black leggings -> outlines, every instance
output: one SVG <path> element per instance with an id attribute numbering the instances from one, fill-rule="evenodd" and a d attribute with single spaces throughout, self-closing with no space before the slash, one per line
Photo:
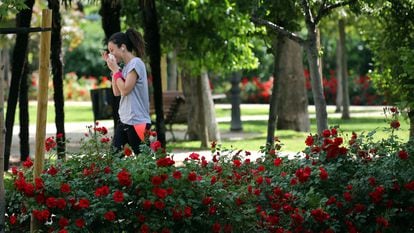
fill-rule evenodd
<path id="1" fill-rule="evenodd" d="M 127 143 L 132 149 L 137 156 L 140 152 L 140 146 L 142 142 L 140 138 L 138 136 L 133 125 L 129 125 L 119 122 L 115 130 L 114 136 L 112 144 L 116 151 L 116 152 L 120 152 Z M 150 130 L 151 124 L 147 124 L 146 126 L 146 130 Z"/>

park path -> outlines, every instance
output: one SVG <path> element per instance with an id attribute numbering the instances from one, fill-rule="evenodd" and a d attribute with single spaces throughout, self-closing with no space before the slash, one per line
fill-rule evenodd
<path id="1" fill-rule="evenodd" d="M 87 122 L 65 123 L 66 138 L 70 141 L 67 145 L 67 151 L 78 151 L 79 149 L 80 141 L 88 131 L 87 127 L 93 125 L 93 121 Z M 361 117 L 382 116 L 384 115 L 383 106 L 351 106 L 352 117 Z M 15 163 L 19 161 L 20 149 L 19 126 L 15 125 L 13 129 L 13 134 L 10 163 Z M 225 131 L 227 132 L 220 132 L 222 139 L 239 140 L 247 139 L 260 135 L 250 133 Z M 29 128 L 29 140 L 31 152 L 31 156 L 34 156 L 36 124 L 31 124 Z M 252 116 L 242 116 L 241 121 L 251 121 L 258 120 L 262 121 L 268 119 L 268 115 L 256 115 Z M 188 156 L 190 152 L 181 150 L 177 150 L 172 152 L 176 161 L 181 161 Z M 109 129 L 109 135 L 113 135 L 113 120 L 100 120 L 99 124 Z M 48 123 L 46 129 L 46 137 L 54 136 L 56 132 L 56 128 L 54 124 Z M 267 106 L 255 104 L 244 104 L 240 107 L 246 109 L 263 108 Z M 91 102 L 65 102 L 65 105 L 78 105 L 91 106 Z M 174 133 L 177 139 L 184 139 L 185 132 L 181 130 L 174 130 Z M 208 159 L 211 157 L 210 151 L 204 150 L 196 151 Z M 231 118 L 230 116 L 216 118 L 218 122 L 230 122 Z M 231 109 L 231 104 L 216 104 L 216 108 Z M 340 118 L 342 114 L 338 113 L 329 113 L 328 118 Z M 336 106 L 328 106 L 328 112 L 333 112 Z M 252 157 L 258 157 L 261 155 L 257 152 L 252 152 Z M 168 131 L 166 134 L 167 140 L 171 140 L 171 135 Z M 314 118 L 315 114 L 310 113 L 310 118 Z M 313 106 L 309 106 L 309 111 L 312 112 Z"/>

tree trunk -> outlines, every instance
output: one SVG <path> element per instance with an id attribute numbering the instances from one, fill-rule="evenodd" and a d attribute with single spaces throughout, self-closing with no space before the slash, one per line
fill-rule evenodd
<path id="1" fill-rule="evenodd" d="M 201 77 L 196 79 L 197 84 L 197 88 L 198 98 L 197 97 L 198 103 L 198 114 L 199 128 L 198 130 L 201 141 L 201 148 L 207 148 L 209 143 L 208 130 L 208 128 L 206 122 L 206 108 L 203 107 L 204 103 L 205 103 L 204 98 L 205 97 L 203 93 L 204 91 L 203 84 L 203 80 Z"/>
<path id="2" fill-rule="evenodd" d="M 274 140 L 277 120 L 278 114 L 277 109 L 278 111 L 278 99 L 279 85 L 277 84 L 277 80 L 280 75 L 280 69 L 279 71 L 278 66 L 280 59 L 280 53 L 281 53 L 284 42 L 281 38 L 283 37 L 275 35 L 272 40 L 272 47 L 273 47 L 272 51 L 274 56 L 274 78 L 272 90 L 272 95 L 270 100 L 269 109 L 269 113 L 267 133 L 266 144 L 268 144 L 273 147 L 274 145 Z"/>
<path id="3" fill-rule="evenodd" d="M 319 71 L 320 66 L 318 53 L 316 27 L 312 25 L 308 25 L 308 37 L 306 45 L 305 45 L 307 53 L 307 57 L 309 65 L 311 82 L 313 98 L 314 100 L 316 113 L 317 129 L 318 133 L 321 134 L 323 130 L 327 129 L 328 125 L 326 105 L 326 101 L 324 95 L 322 81 Z"/>
<path id="4" fill-rule="evenodd" d="M 199 129 L 197 117 L 199 114 L 197 88 L 197 78 L 192 77 L 188 75 L 188 73 L 183 70 L 182 75 L 183 89 L 183 93 L 185 97 L 185 101 L 187 112 L 187 132 L 188 140 L 199 140 L 200 138 L 199 133 Z"/>
<path id="5" fill-rule="evenodd" d="M 231 122 L 230 131 L 243 131 L 243 129 L 241 120 L 241 116 L 240 105 L 241 101 L 240 92 L 241 92 L 240 87 L 241 72 L 235 72 L 232 74 L 231 83 L 231 91 L 230 89 L 231 97 Z"/>
<path id="6" fill-rule="evenodd" d="M 4 54 L 8 52 L 7 48 L 0 51 L 0 176 L 0 226 L 2 226 L 0 229 L 0 233 L 4 233 L 5 219 L 5 214 L 6 204 L 5 197 L 4 174 L 4 170 L 5 172 L 4 166 L 5 162 L 4 157 L 4 138 L 5 134 L 4 127 L 4 94 L 5 86 L 4 88 L 5 83 L 4 81 L 9 72 L 5 69 L 9 69 L 5 64 L 9 61 L 4 61 L 9 57 Z"/>
<path id="7" fill-rule="evenodd" d="M 302 51 L 301 46 L 295 42 L 287 38 L 283 38 L 283 46 L 280 54 L 280 58 L 278 66 L 279 74 L 277 78 L 277 84 L 280 87 L 277 93 L 279 102 L 277 113 L 278 111 L 277 129 L 289 129 L 302 132 L 309 132 L 310 128 L 310 124 L 308 112 L 308 105 L 304 74 L 303 74 Z"/>
<path id="8" fill-rule="evenodd" d="M 343 97 L 342 78 L 342 74 L 341 70 L 342 70 L 341 56 L 342 58 L 341 51 L 339 43 L 339 39 L 337 42 L 336 57 L 336 62 L 337 68 L 336 73 L 337 83 L 336 102 L 336 108 L 335 112 L 337 113 L 341 112 L 343 101 Z"/>
<path id="9" fill-rule="evenodd" d="M 410 126 L 409 133 L 409 141 L 414 142 L 414 109 L 410 108 L 408 112 L 409 122 Z"/>
<path id="10" fill-rule="evenodd" d="M 16 42 L 13 53 L 12 70 L 12 75 L 7 105 L 6 122 L 5 120 L 6 129 L 6 133 L 4 153 L 4 169 L 8 171 L 9 165 L 10 151 L 12 142 L 13 128 L 14 124 L 15 114 L 19 90 L 20 82 L 23 72 L 23 68 L 27 60 L 28 38 L 28 34 L 17 34 L 16 38 Z M 21 11 L 17 14 L 16 19 L 16 27 L 30 27 L 30 25 L 32 14 L 32 9 L 34 4 L 34 0 L 28 0 L 24 2 L 28 8 Z"/>
<path id="11" fill-rule="evenodd" d="M 20 131 L 19 136 L 20 138 L 20 161 L 25 161 L 29 156 L 30 152 L 29 141 L 29 121 L 28 98 L 28 80 L 29 68 L 27 62 L 23 68 L 23 74 L 21 78 L 20 86 L 19 99 L 19 109 Z"/>
<path id="12" fill-rule="evenodd" d="M 144 37 L 147 44 L 147 49 L 149 56 L 150 60 L 151 74 L 153 78 L 154 100 L 155 109 L 156 117 L 156 122 L 157 138 L 165 148 L 166 144 L 165 131 L 165 126 L 163 108 L 161 70 L 161 57 L 160 38 L 158 22 L 155 0 L 148 1 L 142 0 L 140 2 L 143 13 L 144 23 Z"/>
<path id="13" fill-rule="evenodd" d="M 121 28 L 120 16 L 121 8 L 121 1 L 101 0 L 101 7 L 99 13 L 101 16 L 102 28 L 105 34 L 105 38 L 104 41 L 105 47 L 110 36 L 116 32 L 120 32 Z M 113 96 L 111 105 L 112 105 L 113 112 L 114 128 L 116 128 L 119 120 L 119 116 L 118 112 L 119 106 L 120 96 Z"/>
<path id="14" fill-rule="evenodd" d="M 55 119 L 56 131 L 57 150 L 58 158 L 65 159 L 66 146 L 65 143 L 65 128 L 64 121 L 65 123 L 64 106 L 63 81 L 63 73 L 62 50 L 61 22 L 60 5 L 59 0 L 49 0 L 49 7 L 55 13 L 52 16 L 52 23 L 51 46 L 51 60 L 53 80 L 54 92 Z"/>
<path id="15" fill-rule="evenodd" d="M 175 50 L 171 52 L 170 52 L 167 57 L 168 69 L 168 90 L 178 90 L 177 79 L 178 75 L 177 70 L 177 55 Z"/>
<path id="16" fill-rule="evenodd" d="M 201 92 L 199 92 L 203 97 L 203 104 L 201 105 L 204 112 L 205 120 L 204 122 L 208 131 L 208 140 L 211 141 L 215 141 L 217 142 L 221 140 L 217 122 L 215 114 L 215 108 L 211 93 L 211 89 L 210 89 L 208 73 L 204 71 L 201 75 Z"/>
<path id="17" fill-rule="evenodd" d="M 350 113 L 349 109 L 350 103 L 349 95 L 348 80 L 348 72 L 347 61 L 346 48 L 345 44 L 346 42 L 345 25 L 345 21 L 344 19 L 340 19 L 338 23 L 339 31 L 339 40 L 340 52 L 341 58 L 340 56 L 341 70 L 340 69 L 342 80 L 343 104 L 342 119 L 350 119 Z"/>

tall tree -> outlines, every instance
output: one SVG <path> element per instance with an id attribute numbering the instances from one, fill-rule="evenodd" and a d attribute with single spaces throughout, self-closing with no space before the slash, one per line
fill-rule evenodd
<path id="1" fill-rule="evenodd" d="M 108 40 L 111 35 L 117 32 L 121 32 L 121 23 L 120 19 L 121 13 L 121 1 L 119 0 L 111 1 L 113 0 L 101 0 L 101 7 L 99 13 L 102 18 L 101 20 L 103 29 L 105 34 L 105 38 L 103 42 L 106 46 Z M 114 124 L 115 128 L 117 126 L 119 118 L 119 114 L 118 113 L 120 97 L 118 96 L 113 96 L 112 101 L 112 109 Z"/>
<path id="2" fill-rule="evenodd" d="M 346 40 L 345 25 L 345 21 L 342 17 L 338 22 L 339 35 L 338 48 L 339 64 L 338 68 L 340 75 L 341 88 L 342 98 L 342 119 L 350 119 L 350 109 L 349 111 L 350 105 L 349 93 L 348 74 L 347 56 L 346 47 Z"/>
<path id="3" fill-rule="evenodd" d="M 60 0 L 48 0 L 49 8 L 53 11 L 52 18 L 52 23 L 51 46 L 51 60 L 53 80 L 54 94 L 53 94 L 55 110 L 56 139 L 57 143 L 57 149 L 58 157 L 62 159 L 65 158 L 66 145 L 65 144 L 65 128 L 64 121 L 65 123 L 64 106 L 63 81 L 63 73 L 62 50 L 62 38 L 61 31 L 62 27 L 60 9 Z"/>
<path id="4" fill-rule="evenodd" d="M 342 82 L 342 75 L 341 69 L 342 62 L 341 64 L 342 55 L 339 53 L 341 52 L 339 44 L 339 40 L 337 40 L 336 53 L 336 57 L 335 55 L 336 61 L 336 76 L 338 85 L 337 86 L 336 100 L 335 101 L 336 107 L 335 111 L 336 113 L 340 113 L 342 110 L 343 99 Z"/>
<path id="5" fill-rule="evenodd" d="M 270 29 L 287 37 L 303 46 L 306 52 L 310 71 L 312 91 L 315 104 L 317 123 L 317 128 L 319 134 L 325 129 L 328 128 L 328 121 L 327 116 L 326 103 L 323 91 L 322 81 L 320 72 L 319 54 L 317 43 L 317 26 L 323 17 L 329 15 L 334 9 L 348 5 L 357 0 L 343 1 L 339 1 L 327 0 L 323 1 L 299 0 L 297 2 L 303 13 L 306 27 L 306 39 L 286 29 L 281 26 L 264 19 L 253 16 L 252 20 L 258 24 L 267 26 Z"/>
<path id="6" fill-rule="evenodd" d="M 290 129 L 303 132 L 308 132 L 310 129 L 310 124 L 308 110 L 308 103 L 303 70 L 304 70 L 302 60 L 302 51 L 300 46 L 293 41 L 285 37 L 283 37 L 279 61 L 277 65 L 278 75 L 274 83 L 280 87 L 276 93 L 278 101 L 277 108 L 278 106 L 277 129 Z"/>
<path id="7" fill-rule="evenodd" d="M 28 34 L 27 33 L 23 34 L 17 34 L 16 41 L 13 52 L 12 65 L 12 75 L 8 99 L 7 106 L 6 120 L 5 122 L 6 130 L 4 158 L 4 166 L 5 170 L 8 170 L 9 166 L 10 151 L 11 147 L 15 114 L 17 102 L 19 94 L 20 81 L 21 81 L 23 73 L 23 68 L 27 62 L 28 40 Z M 28 8 L 21 10 L 16 16 L 16 27 L 30 27 L 31 17 L 32 19 L 32 9 L 34 4 L 34 0 L 26 0 L 25 4 Z"/>
<path id="8" fill-rule="evenodd" d="M 4 80 L 8 73 L 7 68 L 5 59 L 8 59 L 8 56 L 4 55 L 7 50 L 1 50 L 0 53 L 0 130 L 0 145 L 0 175 L 1 173 L 0 180 L 0 233 L 4 233 L 5 219 L 5 215 L 6 203 L 5 199 L 4 172 L 4 163 L 5 165 L 4 158 L 4 139 L 5 133 L 4 128 L 4 89 L 5 91 L 4 84 Z"/>
<path id="9" fill-rule="evenodd" d="M 154 99 L 154 103 L 156 115 L 156 120 L 157 138 L 165 148 L 166 143 L 165 132 L 165 126 L 163 108 L 161 72 L 161 56 L 160 37 L 158 20 L 158 15 L 155 0 L 140 0 L 140 6 L 143 13 L 144 29 L 144 38 L 147 44 L 148 44 L 147 49 L 149 56 L 150 60 L 151 74 L 153 79 Z"/>
<path id="10" fill-rule="evenodd" d="M 268 50 L 272 51 L 274 59 L 274 83 L 270 103 L 266 143 L 273 146 L 276 128 L 281 129 L 288 129 L 304 131 L 309 131 L 309 119 L 307 107 L 307 94 L 305 88 L 305 80 L 303 76 L 302 49 L 298 46 L 292 45 L 296 42 L 291 41 L 285 36 L 269 30 L 267 36 L 271 42 Z M 259 5 L 253 5 L 255 7 L 255 16 L 275 22 L 288 30 L 295 31 L 300 29 L 298 17 L 300 12 L 293 1 L 287 2 L 262 1 Z M 284 98 L 292 95 L 296 96 L 293 98 Z"/>
<path id="11" fill-rule="evenodd" d="M 28 91 L 29 79 L 28 81 L 29 73 L 29 65 L 26 63 L 24 67 L 22 67 L 23 71 L 23 74 L 21 78 L 19 96 L 19 112 L 20 130 L 19 134 L 20 140 L 20 161 L 25 161 L 29 156 L 30 151 L 29 140 L 29 121 L 28 98 Z"/>

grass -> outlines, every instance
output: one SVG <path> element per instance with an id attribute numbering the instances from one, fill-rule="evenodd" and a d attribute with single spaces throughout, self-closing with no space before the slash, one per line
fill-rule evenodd
<path id="1" fill-rule="evenodd" d="M 374 130 L 377 132 L 374 136 L 375 141 L 388 137 L 389 133 L 383 131 L 389 127 L 382 117 L 365 117 L 363 118 L 353 118 L 349 120 L 333 119 L 329 119 L 329 124 L 332 126 L 338 125 L 346 143 L 350 139 L 353 131 L 359 135 L 363 133 L 366 134 Z M 266 143 L 267 125 L 267 121 L 247 121 L 243 123 L 243 132 L 247 134 L 253 134 L 253 137 L 248 137 L 244 140 L 222 140 L 221 146 L 228 149 L 232 148 L 256 151 Z M 291 130 L 276 130 L 275 135 L 278 137 L 282 144 L 282 151 L 297 152 L 301 151 L 306 147 L 304 142 L 309 133 L 303 132 L 298 132 Z M 200 150 L 200 141 L 177 141 L 175 142 L 170 142 L 169 147 L 176 150 Z M 401 120 L 401 128 L 396 132 L 397 136 L 403 140 L 408 140 L 408 134 L 409 125 L 405 120 Z M 230 123 L 219 123 L 220 132 L 228 132 L 230 127 Z M 316 123 L 314 119 L 311 119 L 311 132 L 316 132 Z M 176 128 L 186 129 L 181 126 Z"/>
<path id="2" fill-rule="evenodd" d="M 92 106 L 85 106 L 83 105 L 75 106 L 71 104 L 64 107 L 65 118 L 65 122 L 93 122 L 94 119 L 92 110 Z M 32 103 L 29 106 L 29 120 L 31 124 L 35 124 L 37 119 L 37 109 L 36 104 Z M 47 117 L 47 123 L 54 123 L 55 121 L 55 108 L 53 104 L 49 104 L 48 106 Z M 15 124 L 19 124 L 19 109 L 16 109 L 16 111 Z"/>
<path id="3" fill-rule="evenodd" d="M 330 126 L 338 125 L 344 136 L 346 141 L 349 139 L 352 132 L 363 133 L 367 133 L 373 130 L 378 130 L 374 138 L 378 140 L 388 136 L 382 129 L 389 127 L 382 116 L 369 117 L 352 117 L 352 114 L 359 113 L 367 113 L 379 110 L 378 109 L 366 108 L 359 108 L 351 111 L 351 120 L 345 120 L 334 118 L 329 119 Z M 243 121 L 243 140 L 231 139 L 223 139 L 221 143 L 224 148 L 234 148 L 255 151 L 259 150 L 260 146 L 264 145 L 266 141 L 267 127 L 267 120 L 259 121 Z M 291 130 L 276 130 L 275 134 L 280 140 L 283 145 L 282 150 L 287 151 L 301 151 L 305 146 L 304 141 L 309 133 L 299 132 Z M 82 105 L 76 106 L 72 103 L 65 106 L 65 122 L 93 122 L 93 115 L 91 105 Z M 200 150 L 200 141 L 177 141 L 175 142 L 169 142 L 168 147 L 175 150 Z M 255 115 L 267 115 L 269 106 L 265 105 L 255 106 L 243 105 L 241 109 L 242 116 Z M 401 120 L 401 129 L 396 134 L 404 140 L 408 139 L 408 132 L 409 126 L 407 120 Z M 216 113 L 217 118 L 231 116 L 231 109 L 217 106 Z M 47 123 L 54 123 L 55 113 L 54 104 L 49 104 L 48 108 Z M 34 103 L 29 104 L 30 123 L 35 125 L 36 119 L 36 107 Z M 230 123 L 226 122 L 220 122 L 219 127 L 221 134 L 225 135 L 229 133 Z M 187 125 L 174 125 L 174 131 L 180 131 L 185 132 Z M 311 119 L 311 133 L 316 132 L 316 123 L 314 119 Z M 328 114 L 335 112 L 334 108 L 328 108 Z M 314 115 L 314 108 L 310 107 L 308 112 Z M 17 108 L 15 124 L 18 124 L 18 110 Z"/>

